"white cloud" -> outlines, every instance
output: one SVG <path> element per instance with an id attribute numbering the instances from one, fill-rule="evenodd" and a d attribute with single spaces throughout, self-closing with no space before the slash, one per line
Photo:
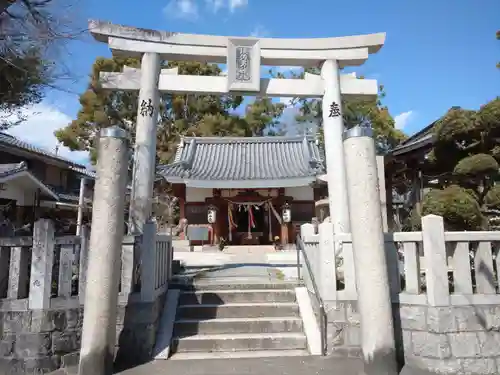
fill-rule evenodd
<path id="1" fill-rule="evenodd" d="M 251 32 L 250 36 L 253 37 L 259 38 L 268 36 L 269 34 L 269 32 L 264 26 L 260 25 L 256 25 L 252 32 Z"/>
<path id="2" fill-rule="evenodd" d="M 415 114 L 414 111 L 410 110 L 411 111 L 404 112 L 399 114 L 394 118 L 395 122 L 395 127 L 400 130 L 404 129 L 408 124 Z"/>
<path id="3" fill-rule="evenodd" d="M 56 148 L 59 144 L 58 155 L 86 165 L 89 161 L 88 153 L 80 151 L 71 151 L 66 147 L 60 145 L 57 139 L 54 135 L 55 131 L 65 126 L 72 121 L 72 118 L 50 105 L 42 103 L 23 109 L 21 115 L 27 119 L 19 125 L 11 128 L 6 132 L 26 142 L 33 144 L 50 152 L 55 153 Z M 16 120 L 18 117 L 7 117 L 7 120 Z"/>
<path id="4" fill-rule="evenodd" d="M 238 8 L 242 8 L 248 5 L 248 0 L 229 0 L 229 7 L 231 12 L 233 12 Z"/>
<path id="5" fill-rule="evenodd" d="M 247 6 L 248 4 L 248 0 L 205 0 L 206 7 L 211 11 L 216 14 L 220 9 L 226 8 L 232 13 L 233 13 L 239 8 L 243 8 Z"/>
<path id="6" fill-rule="evenodd" d="M 190 20 L 195 20 L 199 17 L 198 7 L 197 3 L 193 0 L 171 0 L 163 10 L 164 14 L 169 17 L 180 18 Z"/>
<path id="7" fill-rule="evenodd" d="M 216 13 L 225 6 L 225 0 L 205 0 L 206 4 L 209 9 L 215 13 Z"/>

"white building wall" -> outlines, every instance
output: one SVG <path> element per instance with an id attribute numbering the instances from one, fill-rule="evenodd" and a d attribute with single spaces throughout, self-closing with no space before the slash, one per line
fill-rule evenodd
<path id="1" fill-rule="evenodd" d="M 35 195 L 35 191 L 25 191 L 22 186 L 14 181 L 7 181 L 6 183 L 0 184 L 0 198 L 5 199 L 14 200 L 16 201 L 16 205 L 21 206 L 32 206 L 34 202 Z"/>
<path id="2" fill-rule="evenodd" d="M 295 187 L 285 188 L 285 195 L 293 197 L 294 200 L 299 201 L 314 201 L 314 189 L 311 187 L 307 186 L 303 186 L 301 187 Z"/>
<path id="3" fill-rule="evenodd" d="M 200 188 L 186 187 L 186 202 L 205 202 L 205 199 L 211 197 L 213 193 L 213 189 L 209 188 Z"/>

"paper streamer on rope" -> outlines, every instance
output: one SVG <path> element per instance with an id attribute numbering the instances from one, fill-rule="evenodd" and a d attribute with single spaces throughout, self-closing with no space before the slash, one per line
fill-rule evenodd
<path id="1" fill-rule="evenodd" d="M 272 228 L 271 219 L 271 210 L 269 206 L 272 203 L 268 202 L 267 205 L 268 211 L 267 209 L 268 217 L 268 228 L 269 226 L 268 232 L 269 230 L 268 236 L 269 242 L 273 242 Z"/>
<path id="2" fill-rule="evenodd" d="M 252 205 L 248 205 L 250 206 L 247 206 L 248 214 L 248 238 L 251 238 L 251 229 L 255 228 L 255 222 L 252 207 Z"/>
<path id="3" fill-rule="evenodd" d="M 274 207 L 270 202 L 269 205 L 273 213 L 280 225 L 282 225 L 283 224 L 282 219 L 278 212 L 277 212 Z"/>
<path id="4" fill-rule="evenodd" d="M 229 241 L 232 241 L 232 231 L 237 227 L 234 221 L 233 214 L 232 215 L 233 206 L 230 202 L 228 205 L 228 220 L 229 232 L 228 237 L 229 235 Z"/>
<path id="5" fill-rule="evenodd" d="M 252 206 L 259 210 L 262 205 L 267 204 L 268 208 L 269 234 L 269 241 L 272 242 L 273 241 L 272 230 L 271 211 L 276 218 L 279 224 L 282 225 L 282 219 L 280 215 L 273 206 L 271 202 L 274 198 L 270 198 L 259 202 L 236 202 L 229 200 L 231 199 L 224 198 L 228 203 L 228 222 L 229 232 L 228 236 L 230 241 L 232 241 L 232 230 L 238 227 L 237 226 L 234 221 L 232 210 L 233 210 L 234 206 L 238 206 L 238 211 L 244 210 L 244 211 L 248 212 L 249 217 L 248 234 L 249 238 L 251 235 L 251 228 L 255 228 L 255 221 L 254 216 L 252 210 Z"/>

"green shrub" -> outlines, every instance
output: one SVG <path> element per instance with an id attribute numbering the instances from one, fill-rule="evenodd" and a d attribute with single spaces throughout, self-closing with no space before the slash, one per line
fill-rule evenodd
<path id="1" fill-rule="evenodd" d="M 466 189 L 453 185 L 441 190 L 435 189 L 426 194 L 423 200 L 422 211 L 422 216 L 431 214 L 443 216 L 445 224 L 445 229 L 450 230 L 481 230 L 484 226 L 485 220 L 478 203 L 470 193 L 468 193 Z"/>
<path id="2" fill-rule="evenodd" d="M 490 175 L 498 173 L 499 167 L 498 163 L 493 156 L 486 154 L 476 154 L 471 156 L 466 157 L 460 160 L 454 169 L 454 174 L 462 176 L 479 176 Z"/>
<path id="3" fill-rule="evenodd" d="M 489 191 L 486 195 L 485 199 L 485 203 L 488 208 L 493 208 L 500 209 L 500 185 L 494 185 Z"/>

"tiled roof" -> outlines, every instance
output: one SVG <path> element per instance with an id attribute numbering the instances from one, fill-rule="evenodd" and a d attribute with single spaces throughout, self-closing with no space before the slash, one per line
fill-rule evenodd
<path id="1" fill-rule="evenodd" d="M 158 173 L 171 182 L 184 183 L 189 186 L 206 187 L 231 187 L 238 188 L 302 186 L 315 181 L 316 177 L 324 172 L 320 151 L 313 137 L 211 137 L 186 137 L 181 140 L 173 164 L 158 166 Z"/>
<path id="2" fill-rule="evenodd" d="M 22 162 L 20 163 L 0 164 L 0 177 L 6 177 L 13 174 L 23 171 L 27 170 L 27 167 L 26 163 Z"/>
<path id="3" fill-rule="evenodd" d="M 96 172 L 92 170 L 88 169 L 84 167 L 70 167 L 70 169 L 87 177 L 94 179 L 96 178 Z"/>
<path id="4" fill-rule="evenodd" d="M 0 132 L 0 145 L 5 145 L 21 149 L 42 156 L 58 160 L 68 164 L 76 167 L 85 168 L 83 165 L 74 162 L 68 159 L 47 151 L 39 147 L 33 145 L 29 143 L 23 141 L 11 135 L 6 133 Z"/>
<path id="5" fill-rule="evenodd" d="M 61 201 L 73 203 L 78 203 L 79 201 L 79 197 L 78 195 L 62 193 L 58 193 L 58 195 Z M 84 202 L 88 204 L 93 202 L 92 201 L 92 200 L 88 198 L 84 197 Z"/>
<path id="6" fill-rule="evenodd" d="M 80 164 L 68 159 L 47 151 L 42 148 L 36 146 L 21 140 L 9 134 L 0 131 L 0 146 L 12 147 L 47 158 L 53 159 L 63 163 L 67 164 L 70 169 L 76 172 L 84 175 L 91 178 L 95 178 L 95 173 L 87 169 L 84 165 Z"/>
<path id="7" fill-rule="evenodd" d="M 433 132 L 435 123 L 432 123 L 412 136 L 410 137 L 401 144 L 392 150 L 391 154 L 395 156 L 404 154 L 432 145 L 434 140 L 434 136 Z"/>
<path id="8" fill-rule="evenodd" d="M 17 164 L 0 164 L 0 179 L 11 176 L 17 174 L 30 178 L 32 182 L 48 195 L 57 200 L 60 199 L 58 194 L 51 187 L 44 183 L 29 171 L 25 162 L 21 162 Z"/>
<path id="9" fill-rule="evenodd" d="M 0 164 L 0 178 L 7 177 L 19 173 L 23 172 L 27 172 L 37 183 L 42 185 L 46 192 L 54 198 L 58 197 L 58 200 L 72 202 L 78 202 L 79 198 L 78 194 L 71 194 L 71 192 L 61 191 L 61 188 L 53 186 L 46 184 L 39 180 L 32 174 L 29 171 L 25 162 L 21 162 L 16 164 Z M 91 200 L 85 197 L 85 202 L 89 203 Z"/>

